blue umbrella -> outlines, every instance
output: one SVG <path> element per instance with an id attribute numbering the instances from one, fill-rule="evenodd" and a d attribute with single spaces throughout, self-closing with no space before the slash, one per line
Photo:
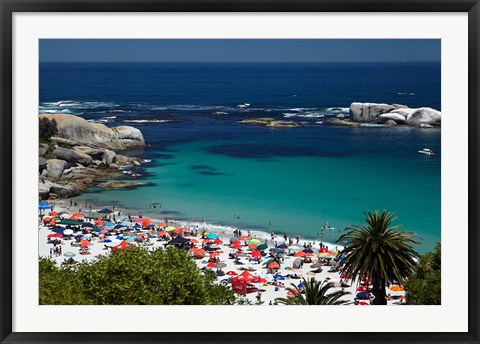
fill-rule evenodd
<path id="1" fill-rule="evenodd" d="M 272 277 L 275 279 L 279 280 L 283 280 L 287 279 L 282 275 L 278 274 L 276 274 Z"/>
<path id="2" fill-rule="evenodd" d="M 76 254 L 71 252 L 68 252 L 63 255 L 66 257 L 72 257 L 76 256 Z"/>
<path id="3" fill-rule="evenodd" d="M 78 234 L 80 235 L 76 235 L 75 238 L 75 239 L 79 239 L 83 237 L 83 234 Z"/>
<path id="4" fill-rule="evenodd" d="M 365 291 L 366 292 L 361 292 L 357 293 L 356 297 L 357 299 L 361 299 L 364 300 L 369 299 L 370 295 L 370 293 Z"/>
<path id="5" fill-rule="evenodd" d="M 100 210 L 99 209 L 98 213 L 103 213 L 108 214 L 113 212 L 113 211 L 107 208 L 104 208 Z"/>
<path id="6" fill-rule="evenodd" d="M 112 222 L 110 222 L 108 221 L 104 223 L 104 227 L 113 227 L 116 225 Z"/>
<path id="7" fill-rule="evenodd" d="M 47 209 L 51 209 L 52 211 L 53 207 L 53 206 L 46 203 L 46 202 L 43 201 L 39 203 L 39 209 L 42 210 Z"/>
<path id="8" fill-rule="evenodd" d="M 115 229 L 119 229 L 123 227 L 126 227 L 121 224 L 117 224 L 119 225 L 115 225 L 114 228 Z"/>
<path id="9" fill-rule="evenodd" d="M 115 238 L 118 240 L 122 240 L 123 238 L 123 236 L 121 235 L 119 235 Z"/>
<path id="10" fill-rule="evenodd" d="M 308 253 L 314 253 L 313 250 L 309 249 L 304 249 L 303 252 Z"/>
<path id="11" fill-rule="evenodd" d="M 284 249 L 288 248 L 288 245 L 284 244 L 282 244 L 278 246 L 278 248 L 283 249 Z"/>
<path id="12" fill-rule="evenodd" d="M 207 239 L 217 239 L 218 237 L 218 235 L 214 233 L 208 233 L 206 236 Z"/>
<path id="13" fill-rule="evenodd" d="M 107 242 L 112 242 L 112 240 L 111 239 L 107 239 L 102 242 L 109 243 Z"/>
<path id="14" fill-rule="evenodd" d="M 128 221 L 122 221 L 120 224 L 120 225 L 125 226 L 127 227 L 132 225 L 132 223 Z"/>
<path id="15" fill-rule="evenodd" d="M 278 248 L 271 248 L 269 251 L 278 253 L 282 252 L 282 250 Z"/>

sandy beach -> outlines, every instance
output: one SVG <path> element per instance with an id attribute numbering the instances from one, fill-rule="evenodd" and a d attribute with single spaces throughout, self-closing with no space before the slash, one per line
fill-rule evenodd
<path id="1" fill-rule="evenodd" d="M 251 284 L 258 290 L 244 295 L 247 299 L 254 303 L 260 299 L 264 305 L 275 305 L 275 299 L 279 297 L 287 297 L 286 287 L 290 287 L 292 283 L 296 285 L 301 283 L 301 278 L 314 278 L 321 281 L 328 280 L 333 282 L 335 286 L 331 291 L 342 290 L 351 293 L 341 298 L 353 302 L 360 284 L 347 281 L 348 286 L 341 283 L 341 276 L 327 265 L 322 265 L 322 272 L 315 272 L 311 266 L 318 261 L 317 255 L 320 249 L 320 242 L 300 240 L 293 239 L 294 244 L 288 247 L 280 268 L 276 273 L 282 277 L 274 278 L 275 273 L 269 272 L 264 264 L 269 258 L 262 257 L 261 263 L 250 261 L 246 258 L 241 259 L 241 264 L 236 264 L 229 254 L 236 251 L 230 247 L 231 239 L 234 235 L 234 228 L 217 226 L 212 224 L 199 222 L 177 221 L 171 220 L 167 223 L 179 228 L 186 227 L 198 229 L 198 236 L 190 236 L 186 238 L 199 242 L 195 245 L 200 248 L 202 244 L 202 232 L 215 233 L 222 242 L 219 246 L 217 261 L 226 265 L 221 269 L 226 274 L 217 278 L 219 283 L 227 283 L 227 279 L 246 270 L 251 274 L 262 278 L 263 282 Z M 50 227 L 45 226 L 39 220 L 39 257 L 50 257 L 59 265 L 67 259 L 66 254 L 76 261 L 94 261 L 98 256 L 110 254 L 110 249 L 102 242 L 99 236 L 93 234 L 89 248 L 90 254 L 80 255 L 81 248 L 71 244 L 76 241 L 72 239 L 61 238 L 62 254 L 57 256 L 50 251 L 55 246 L 49 242 L 48 235 L 54 233 Z M 304 245 L 311 245 L 311 250 L 314 252 L 310 263 L 304 263 L 301 267 L 293 269 L 293 263 L 298 257 L 289 254 L 304 250 Z M 65 212 L 71 215 L 79 211 L 78 207 L 70 206 L 69 201 L 56 200 L 54 210 L 58 212 Z M 270 234 L 251 230 L 251 236 L 268 245 L 267 253 L 275 246 Z M 153 250 L 164 247 L 168 241 L 160 241 L 155 238 L 151 238 L 148 249 Z M 207 251 L 204 259 L 194 259 L 199 269 L 208 268 L 209 255 Z M 92 209 L 91 213 L 87 211 L 83 213 L 87 217 L 98 218 L 104 215 L 96 212 L 100 209 Z M 278 232 L 274 240 L 279 245 L 284 244 L 284 238 Z M 116 235 L 102 236 L 103 240 L 110 239 L 115 243 L 120 241 Z M 323 243 L 329 250 L 342 249 L 339 245 Z M 393 296 L 403 296 L 404 292 L 386 291 Z M 116 213 L 128 214 L 128 209 L 116 209 Z M 400 299 L 388 300 L 389 305 L 398 304 Z M 164 221 L 157 219 L 151 219 L 154 225 Z M 251 252 L 249 248 L 244 246 L 243 251 L 247 253 Z M 248 235 L 248 230 L 242 230 L 242 235 Z M 116 219 L 118 223 L 125 218 L 120 215 L 120 219 Z M 135 245 L 143 245 L 138 243 L 131 243 Z M 240 240 L 243 244 L 246 240 Z M 147 233 L 145 229 L 141 232 Z M 48 215 L 48 211 L 44 213 Z"/>

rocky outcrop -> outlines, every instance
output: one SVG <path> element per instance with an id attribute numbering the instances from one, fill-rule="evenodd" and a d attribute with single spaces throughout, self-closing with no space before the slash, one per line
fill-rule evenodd
<path id="1" fill-rule="evenodd" d="M 395 122 L 397 124 L 405 124 L 406 120 L 406 117 L 400 114 L 391 112 L 392 113 L 383 114 L 378 116 L 377 121 L 377 123 L 382 124 L 387 123 L 385 122 L 391 121 Z"/>
<path id="2" fill-rule="evenodd" d="M 108 149 L 103 152 L 102 160 L 102 164 L 103 163 L 107 166 L 116 161 L 116 153 Z"/>
<path id="3" fill-rule="evenodd" d="M 394 126 L 398 125 L 397 122 L 393 121 L 395 120 L 390 119 L 388 120 L 383 124 L 390 126 Z"/>
<path id="4" fill-rule="evenodd" d="M 64 160 L 68 162 L 75 163 L 79 163 L 85 166 L 87 166 L 93 164 L 93 160 L 91 156 L 84 153 L 78 152 L 74 150 L 60 147 L 57 147 L 51 154 L 54 158 Z"/>
<path id="5" fill-rule="evenodd" d="M 349 110 L 350 114 L 350 119 L 355 122 L 370 123 L 374 123 L 377 121 L 377 117 L 382 114 L 387 113 L 396 109 L 391 105 L 386 104 L 366 103 L 352 103 Z"/>
<path id="6" fill-rule="evenodd" d="M 65 160 L 55 159 L 51 159 L 47 160 L 47 177 L 50 179 L 54 180 L 59 179 L 62 175 L 67 163 Z"/>
<path id="7" fill-rule="evenodd" d="M 408 116 L 406 121 L 408 125 L 421 126 L 422 124 L 427 125 L 435 126 L 441 124 L 441 113 L 438 111 L 431 108 L 419 108 Z"/>
<path id="8" fill-rule="evenodd" d="M 394 121 L 396 124 L 414 126 L 423 128 L 427 128 L 441 125 L 441 112 L 437 110 L 428 107 L 416 108 L 409 108 L 404 105 L 398 104 L 389 105 L 387 104 L 363 103 L 352 103 L 350 107 L 350 118 L 353 122 L 364 123 L 372 123 L 385 124 L 390 121 Z"/>
<path id="9" fill-rule="evenodd" d="M 67 139 L 79 144 L 95 147 L 105 148 L 113 150 L 119 150 L 145 146 L 143 135 L 138 129 L 128 126 L 123 126 L 110 128 L 102 124 L 93 123 L 89 122 L 82 118 L 76 116 L 63 114 L 41 114 L 40 118 L 56 119 L 59 138 Z"/>
<path id="10" fill-rule="evenodd" d="M 338 118 L 334 118 L 336 119 L 332 119 L 326 122 L 326 124 L 332 125 L 349 126 L 358 126 L 361 124 L 359 123 L 353 122 L 351 121 Z"/>
<path id="11" fill-rule="evenodd" d="M 249 124 L 268 127 L 277 128 L 297 128 L 301 126 L 297 123 L 292 121 L 288 121 L 276 120 L 272 118 L 254 118 L 250 119 L 246 119 L 239 122 L 240 123 Z"/>
<path id="12" fill-rule="evenodd" d="M 71 146 L 76 146 L 81 145 L 77 142 L 69 139 L 58 137 L 51 137 L 50 140 L 55 143 L 59 144 L 63 144 Z"/>
<path id="13" fill-rule="evenodd" d="M 146 183 L 140 182 L 132 182 L 114 181 L 110 181 L 112 182 L 108 182 L 100 183 L 98 186 L 102 188 L 113 189 L 119 189 L 134 188 L 147 185 Z"/>

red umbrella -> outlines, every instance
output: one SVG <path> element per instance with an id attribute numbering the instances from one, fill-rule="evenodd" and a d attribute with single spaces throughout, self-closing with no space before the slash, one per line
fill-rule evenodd
<path id="1" fill-rule="evenodd" d="M 79 220 L 85 217 L 84 216 L 84 215 L 80 213 L 76 213 L 72 215 L 69 219 L 74 220 Z"/>
<path id="2" fill-rule="evenodd" d="M 249 247 L 252 251 L 256 249 L 258 245 L 256 244 L 250 244 Z"/>
<path id="3" fill-rule="evenodd" d="M 244 270 L 241 274 L 234 278 L 246 281 L 251 282 L 255 281 L 257 278 L 256 276 L 252 275 L 246 270 Z"/>
<path id="4" fill-rule="evenodd" d="M 46 237 L 51 238 L 58 238 L 62 237 L 62 234 L 58 233 L 52 233 L 54 234 L 50 234 Z"/>
<path id="5" fill-rule="evenodd" d="M 251 257 L 257 258 L 262 256 L 260 251 L 253 251 L 251 255 L 253 256 Z"/>
<path id="6" fill-rule="evenodd" d="M 364 286 L 359 286 L 357 289 L 358 292 L 362 292 L 367 291 L 367 288 Z"/>
<path id="7" fill-rule="evenodd" d="M 215 242 L 213 243 L 218 245 L 223 243 L 223 241 L 219 239 L 217 239 L 214 241 Z"/>
<path id="8" fill-rule="evenodd" d="M 195 243 L 195 244 L 200 242 L 196 239 L 192 238 L 190 240 L 191 243 Z"/>
<path id="9" fill-rule="evenodd" d="M 187 251 L 190 252 L 194 252 L 198 250 L 198 248 L 194 247 L 191 248 Z"/>
<path id="10" fill-rule="evenodd" d="M 299 252 L 295 253 L 294 256 L 297 257 L 304 257 L 308 254 L 302 251 Z"/>
<path id="11" fill-rule="evenodd" d="M 215 267 L 215 263 L 213 262 L 211 262 L 207 264 L 207 267 L 212 268 L 213 268 Z"/>
<path id="12" fill-rule="evenodd" d="M 237 272 L 233 271 L 230 271 L 226 272 L 226 275 L 232 276 L 236 276 L 239 274 Z"/>
<path id="13" fill-rule="evenodd" d="M 263 278 L 259 278 L 258 282 L 261 283 L 267 283 L 267 280 Z"/>
<path id="14" fill-rule="evenodd" d="M 371 305 L 367 302 L 361 301 L 356 305 Z"/>
<path id="15" fill-rule="evenodd" d="M 320 248 L 319 252 L 322 253 L 322 252 L 326 252 L 329 250 L 327 248 L 323 247 L 321 248 Z"/>
<path id="16" fill-rule="evenodd" d="M 160 223 L 159 222 L 158 227 L 165 227 L 168 225 L 165 223 Z"/>
<path id="17" fill-rule="evenodd" d="M 159 236 L 163 236 L 167 234 L 165 231 L 158 231 L 157 234 Z"/>
<path id="18" fill-rule="evenodd" d="M 211 252 L 210 255 L 210 257 L 214 257 L 219 256 L 219 253 L 217 252 Z"/>
<path id="19" fill-rule="evenodd" d="M 238 240 L 236 240 L 231 243 L 232 247 L 234 245 L 241 245 L 241 242 Z"/>

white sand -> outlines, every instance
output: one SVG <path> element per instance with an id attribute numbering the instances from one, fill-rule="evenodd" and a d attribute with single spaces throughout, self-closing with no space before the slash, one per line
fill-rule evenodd
<path id="1" fill-rule="evenodd" d="M 242 273 L 241 267 L 252 269 L 251 274 L 265 278 L 269 284 L 254 283 L 261 291 L 261 300 L 264 301 L 264 305 L 268 305 L 270 301 L 275 302 L 275 298 L 288 296 L 284 286 L 275 291 L 276 287 L 271 284 L 274 280 L 272 274 L 268 274 L 266 267 L 261 264 L 267 260 L 264 256 L 262 263 L 256 264 L 235 265 L 234 261 L 227 256 L 232 250 L 228 245 L 232 236 L 233 228 L 223 227 L 207 224 L 181 221 L 169 221 L 169 224 L 173 224 L 179 227 L 199 225 L 199 236 L 195 238 L 200 242 L 197 246 L 201 246 L 201 231 L 204 227 L 208 232 L 214 232 L 218 234 L 223 242 L 221 246 L 220 261 L 228 265 L 221 270 L 225 272 L 232 271 Z M 323 265 L 321 273 L 311 273 L 311 264 L 317 261 L 316 256 L 312 257 L 312 263 L 305 263 L 301 269 L 286 270 L 285 267 L 291 267 L 293 262 L 297 257 L 285 256 L 285 260 L 278 273 L 284 276 L 288 274 L 296 274 L 300 277 L 314 277 L 318 280 L 323 281 L 328 278 L 333 282 L 340 282 L 340 276 L 339 272 L 327 272 L 331 268 Z M 51 258 L 60 265 L 66 258 L 63 254 L 71 252 L 76 255 L 72 258 L 77 261 L 93 261 L 96 256 L 109 254 L 110 250 L 105 248 L 104 244 L 98 241 L 98 237 L 94 236 L 90 248 L 91 255 L 79 255 L 79 247 L 71 246 L 72 240 L 62 240 L 62 255 Z M 47 227 L 39 224 L 39 256 L 47 258 L 50 254 L 50 249 L 53 245 L 47 243 L 47 236 L 53 232 Z M 73 214 L 79 209 L 70 208 L 67 201 L 55 201 L 55 211 L 59 212 L 63 211 Z M 356 294 L 357 283 L 343 290 L 350 292 L 350 294 L 341 298 L 352 302 Z M 253 232 L 262 243 L 267 236 L 269 248 L 274 246 L 268 233 Z M 289 287 L 291 283 L 300 284 L 302 279 L 287 279 L 278 281 Z M 159 242 L 154 238 L 150 241 L 154 245 L 148 247 L 152 250 L 162 246 L 165 242 Z M 303 249 L 302 239 L 298 245 L 289 246 L 291 251 L 296 252 Z M 196 259 L 195 261 L 200 268 L 204 267 L 208 258 L 208 253 L 204 259 Z M 257 301 L 257 292 L 246 294 L 246 298 L 253 302 Z M 318 252 L 319 242 L 314 242 L 312 250 Z M 404 292 L 393 292 L 386 290 L 392 295 L 404 295 Z M 226 275 L 219 277 L 219 281 L 231 277 Z M 281 244 L 284 239 L 277 236 L 276 240 Z M 395 304 L 398 300 L 388 301 L 388 304 Z M 333 251 L 335 245 L 326 245 Z M 115 241 L 115 235 L 107 237 Z M 98 215 L 95 208 L 91 214 Z M 335 287 L 333 291 L 340 290 L 343 288 Z M 163 221 L 157 220 L 152 223 L 156 224 Z M 123 208 L 122 214 L 127 213 Z M 246 235 L 247 231 L 241 231 Z M 88 212 L 83 213 L 88 216 Z"/>

